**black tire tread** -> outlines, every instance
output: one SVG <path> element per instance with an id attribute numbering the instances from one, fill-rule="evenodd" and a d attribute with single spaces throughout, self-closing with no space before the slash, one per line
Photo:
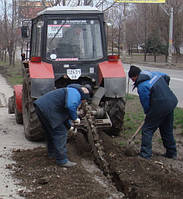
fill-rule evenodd
<path id="1" fill-rule="evenodd" d="M 28 72 L 28 70 L 26 70 L 23 83 L 22 103 L 23 115 L 24 130 L 25 136 L 28 140 L 33 141 L 38 141 L 43 140 L 44 136 L 44 132 L 41 124 L 38 118 L 33 105 L 33 98 L 31 98 L 30 91 L 30 80 Z"/>
<path id="2" fill-rule="evenodd" d="M 112 99 L 108 100 L 107 106 L 106 109 L 111 120 L 112 124 L 112 128 L 107 131 L 108 134 L 117 136 L 120 135 L 121 132 L 123 128 L 123 123 L 125 111 L 125 100 L 124 102 L 123 98 L 118 98 L 116 99 Z"/>
<path id="3" fill-rule="evenodd" d="M 14 114 L 15 112 L 14 108 L 15 104 L 14 100 L 14 96 L 12 96 L 8 98 L 8 114 Z"/>

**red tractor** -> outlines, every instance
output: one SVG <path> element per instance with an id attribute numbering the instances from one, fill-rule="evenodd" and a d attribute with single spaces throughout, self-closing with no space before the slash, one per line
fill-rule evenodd
<path id="1" fill-rule="evenodd" d="M 118 56 L 114 55 L 108 56 L 107 51 L 107 46 L 105 30 L 104 14 L 95 8 L 89 7 L 67 7 L 50 7 L 38 13 L 36 18 L 32 19 L 31 28 L 27 25 L 22 25 L 22 35 L 30 44 L 30 52 L 22 54 L 23 84 L 14 86 L 14 95 L 9 98 L 9 113 L 15 113 L 17 123 L 23 123 L 25 135 L 28 140 L 36 141 L 42 139 L 44 134 L 34 109 L 33 101 L 42 95 L 54 89 L 65 87 L 69 84 L 73 83 L 86 84 L 90 84 L 95 91 L 94 102 L 97 107 L 97 115 L 100 115 L 100 119 L 105 114 L 111 122 L 112 126 L 107 128 L 108 133 L 112 135 L 118 135 L 122 129 L 125 110 L 126 78 L 122 63 Z"/>

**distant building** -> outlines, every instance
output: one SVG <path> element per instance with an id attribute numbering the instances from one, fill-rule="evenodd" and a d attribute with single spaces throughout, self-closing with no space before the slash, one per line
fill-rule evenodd
<path id="1" fill-rule="evenodd" d="M 43 4 L 42 1 L 28 0 L 19 0 L 19 17 L 23 19 L 31 19 L 35 17 L 38 12 L 46 8 L 46 7 L 50 7 L 51 5 L 50 1 L 48 1 L 50 2 L 46 1 L 45 0 Z"/>

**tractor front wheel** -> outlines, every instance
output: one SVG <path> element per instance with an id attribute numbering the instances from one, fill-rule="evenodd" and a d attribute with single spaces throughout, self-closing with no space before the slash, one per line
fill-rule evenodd
<path id="1" fill-rule="evenodd" d="M 43 139 L 44 135 L 43 129 L 39 120 L 36 114 L 33 104 L 34 99 L 31 97 L 30 92 L 30 79 L 28 78 L 24 78 L 23 86 L 22 99 L 22 100 L 23 120 L 25 137 L 29 140 L 32 141 L 38 141 Z"/>

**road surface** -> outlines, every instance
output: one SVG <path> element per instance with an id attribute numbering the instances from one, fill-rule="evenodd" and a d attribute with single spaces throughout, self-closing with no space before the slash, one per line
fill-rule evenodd
<path id="1" fill-rule="evenodd" d="M 18 196 L 17 192 L 22 190 L 25 188 L 15 185 L 19 182 L 17 180 L 12 178 L 10 169 L 8 169 L 13 162 L 12 162 L 11 158 L 11 154 L 13 150 L 22 149 L 32 148 L 37 147 L 44 144 L 37 143 L 33 143 L 26 140 L 23 133 L 23 126 L 21 125 L 17 125 L 16 123 L 14 114 L 12 115 L 8 114 L 7 103 L 8 99 L 13 93 L 13 89 L 9 86 L 4 78 L 0 75 L 0 138 L 1 136 L 0 143 L 0 195 L 0 199 L 18 199 L 22 197 Z"/>

